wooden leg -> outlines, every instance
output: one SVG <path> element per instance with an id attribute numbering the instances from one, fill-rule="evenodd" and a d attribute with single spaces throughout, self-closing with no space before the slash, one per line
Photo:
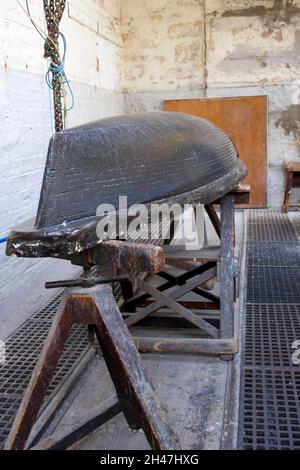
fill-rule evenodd
<path id="1" fill-rule="evenodd" d="M 110 288 L 108 285 L 100 287 L 94 295 L 96 309 L 95 314 L 96 333 L 107 365 L 118 395 L 125 416 L 130 426 L 143 429 L 152 449 L 163 450 L 180 449 L 177 442 L 166 422 L 152 386 L 148 378 L 142 361 L 129 331 L 125 325 Z"/>
<path id="2" fill-rule="evenodd" d="M 288 171 L 287 173 L 287 177 L 285 195 L 284 200 L 283 211 L 284 213 L 288 213 L 289 209 L 289 207 L 291 192 L 293 180 L 293 173 L 292 171 Z"/>
<path id="3" fill-rule="evenodd" d="M 58 362 L 68 337 L 71 325 L 66 296 L 64 297 L 59 307 L 58 311 L 48 335 L 43 349 L 40 358 L 34 371 L 11 430 L 4 447 L 5 450 L 19 450 L 24 449 L 30 433 L 46 394 L 49 385 L 53 376 Z"/>
<path id="4" fill-rule="evenodd" d="M 223 197 L 220 202 L 221 218 L 221 242 L 220 265 L 220 337 L 223 339 L 229 339 L 234 337 L 234 303 L 235 281 L 235 268 L 234 251 L 235 231 L 234 208 L 234 196 L 229 194 Z M 224 360 L 230 360 L 233 356 L 224 356 Z"/>
<path id="5" fill-rule="evenodd" d="M 220 221 L 218 216 L 212 204 L 209 204 L 204 206 L 206 211 L 213 226 L 218 236 L 219 238 L 220 236 L 221 230 L 220 225 Z"/>
<path id="6" fill-rule="evenodd" d="M 134 295 L 133 285 L 132 284 L 129 280 L 125 280 L 120 282 L 121 287 L 122 297 L 125 301 L 128 300 L 132 299 Z"/>

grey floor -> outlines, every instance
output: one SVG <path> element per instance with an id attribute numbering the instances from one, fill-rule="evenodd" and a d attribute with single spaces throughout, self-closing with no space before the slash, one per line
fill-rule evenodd
<path id="1" fill-rule="evenodd" d="M 183 449 L 214 449 L 219 447 L 221 439 L 227 371 L 228 365 L 219 361 L 208 359 L 204 361 L 194 356 L 160 355 L 143 355 L 144 363 L 163 407 L 166 412 L 170 425 L 174 429 Z M 136 432 L 129 429 L 123 415 L 119 415 L 98 430 L 72 447 L 76 449 L 99 449 L 103 450 L 144 449 L 150 449 L 143 432 Z M 107 375 L 103 361 L 95 359 L 94 368 L 85 386 L 78 395 L 64 421 L 72 422 L 72 412 L 77 412 L 79 408 L 88 409 L 113 394 L 113 387 Z"/>

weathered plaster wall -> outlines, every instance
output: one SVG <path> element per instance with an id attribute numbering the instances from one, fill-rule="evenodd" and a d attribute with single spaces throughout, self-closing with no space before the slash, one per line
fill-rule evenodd
<path id="1" fill-rule="evenodd" d="M 208 96 L 245 95 L 266 94 L 269 98 L 269 145 L 268 204 L 273 207 L 281 207 L 284 188 L 283 162 L 287 157 L 298 157 L 300 148 L 296 141 L 300 136 L 299 76 L 300 58 L 300 0 L 254 0 L 246 1 L 214 0 L 207 2 L 206 13 L 207 49 L 207 78 Z"/>
<path id="2" fill-rule="evenodd" d="M 0 147 L 1 159 L 0 182 L 0 234 L 5 235 L 14 226 L 35 214 L 37 206 L 49 138 L 53 132 L 52 107 L 52 98 L 45 82 L 47 64 L 43 57 L 43 40 L 34 29 L 26 15 L 15 0 L 1 0 L 0 5 Z M 68 126 L 75 125 L 101 117 L 123 113 L 124 108 L 120 80 L 120 74 L 122 55 L 122 38 L 119 30 L 120 20 L 120 7 L 119 0 L 69 0 L 60 29 L 66 34 L 68 44 L 66 70 L 71 81 L 76 101 L 74 109 L 69 113 Z M 26 312 L 26 303 L 29 297 L 31 306 L 35 304 L 36 308 L 44 300 L 42 287 L 45 280 L 70 275 L 70 268 L 68 264 L 57 261 L 40 260 L 36 261 L 6 258 L 3 243 L 0 247 L 0 313 L 5 310 L 7 319 L 10 313 L 16 311 L 16 305 L 21 304 L 20 315 Z M 42 4 L 41 0 L 30 0 L 29 3 L 34 20 L 45 29 Z M 25 6 L 25 0 L 18 0 L 21 5 Z M 2 321 L 2 332 L 6 330 Z"/>
<path id="3" fill-rule="evenodd" d="M 130 112 L 161 108 L 162 99 L 175 97 L 202 97 L 205 78 L 204 59 L 205 44 L 203 40 L 204 30 L 204 4 L 202 0 L 126 0 L 121 2 L 121 23 L 124 46 L 124 59 L 122 81 L 126 110 Z"/>
<path id="4" fill-rule="evenodd" d="M 123 73 L 123 83 L 126 112 L 161 109 L 164 99 L 177 98 L 254 95 L 264 94 L 269 96 L 269 195 L 268 200 L 269 206 L 280 207 L 282 203 L 284 180 L 282 164 L 287 157 L 298 157 L 299 149 L 295 137 L 300 138 L 300 107 L 299 103 L 300 69 L 300 0 L 159 0 L 127 0 L 121 3 L 121 22 L 125 49 Z"/>

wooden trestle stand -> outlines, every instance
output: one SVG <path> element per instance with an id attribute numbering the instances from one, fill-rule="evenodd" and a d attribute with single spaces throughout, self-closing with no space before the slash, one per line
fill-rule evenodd
<path id="1" fill-rule="evenodd" d="M 112 402 L 97 416 L 90 417 L 82 426 L 85 430 L 77 435 L 78 439 L 111 418 L 122 411 L 130 427 L 134 429 L 142 428 L 152 448 L 162 450 L 179 449 L 179 445 L 164 416 L 138 351 L 183 352 L 219 355 L 230 360 L 238 350 L 238 342 L 234 335 L 234 310 L 236 263 L 234 256 L 234 204 L 246 204 L 249 200 L 249 187 L 240 187 L 215 202 L 220 204 L 221 221 L 211 204 L 205 207 L 212 223 L 220 238 L 220 253 L 212 258 L 206 257 L 201 253 L 188 252 L 184 255 L 173 251 L 171 244 L 163 247 L 132 242 L 108 241 L 90 249 L 71 261 L 84 267 L 84 276 L 76 280 L 58 282 L 49 287 L 67 287 L 36 367 L 5 445 L 5 449 L 24 449 L 42 404 L 73 324 L 84 324 L 94 331 L 116 390 L 119 402 Z M 210 338 L 191 339 L 138 337 L 134 340 L 127 327 L 139 322 L 165 306 L 206 333 Z M 183 302 L 179 299 L 190 291 L 206 299 L 216 308 L 220 309 L 220 325 L 219 329 L 192 311 L 200 306 Z M 177 278 L 164 272 L 165 263 L 182 266 L 183 260 L 187 268 L 191 262 L 191 268 Z M 112 292 L 110 282 L 120 282 L 125 302 L 121 314 Z M 220 299 L 202 287 L 209 280 L 216 277 L 219 263 Z M 155 289 L 140 273 L 155 273 L 167 281 L 163 286 Z M 91 277 L 91 267 L 99 265 L 109 266 L 115 275 Z M 66 437 L 59 442 L 50 440 L 36 448 L 61 448 L 75 441 Z M 138 286 L 143 295 L 133 296 L 132 284 Z M 142 302 L 146 306 L 138 312 L 134 311 Z M 206 308 L 203 301 L 200 308 Z M 197 261 L 196 267 L 192 262 Z"/>

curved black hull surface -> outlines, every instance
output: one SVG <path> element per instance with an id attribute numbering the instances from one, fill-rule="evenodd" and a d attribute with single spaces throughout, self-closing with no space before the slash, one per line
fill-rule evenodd
<path id="1" fill-rule="evenodd" d="M 128 205 L 163 201 L 185 203 L 196 201 L 207 204 L 218 199 L 235 187 L 246 175 L 246 169 L 229 137 L 217 127 L 205 120 L 183 113 L 158 112 L 123 116 L 106 119 L 55 134 L 50 141 L 39 206 L 35 224 L 17 229 L 10 236 L 6 253 L 21 256 L 66 256 L 66 252 L 70 253 L 79 251 L 96 243 L 95 228 L 97 221 L 96 212 L 99 204 L 112 204 L 118 211 L 119 205 L 119 196 L 126 196 Z"/>

